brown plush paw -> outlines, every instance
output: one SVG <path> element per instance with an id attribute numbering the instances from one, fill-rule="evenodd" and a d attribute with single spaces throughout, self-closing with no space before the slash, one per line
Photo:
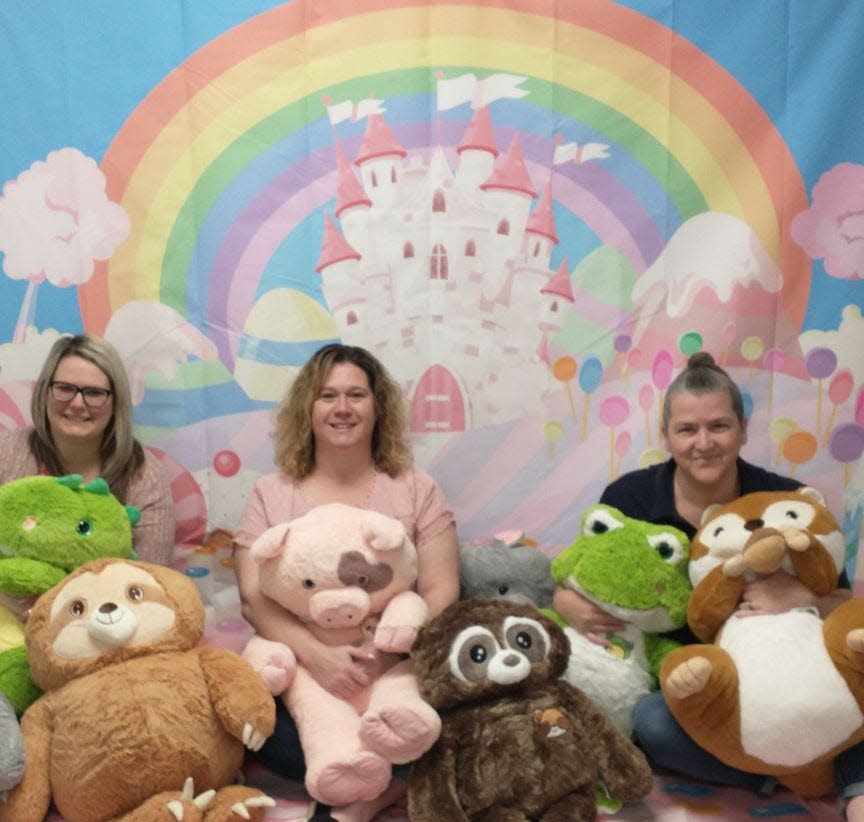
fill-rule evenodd
<path id="1" fill-rule="evenodd" d="M 703 690 L 709 680 L 713 667 L 710 661 L 704 657 L 695 656 L 681 663 L 672 670 L 665 682 L 663 689 L 665 694 L 677 699 L 684 699 Z"/>
<path id="2" fill-rule="evenodd" d="M 864 651 L 864 628 L 859 628 L 851 631 L 847 634 L 846 639 L 847 645 L 852 651 L 860 653 Z"/>
<path id="3" fill-rule="evenodd" d="M 250 820 L 250 822 L 262 822 L 265 816 L 267 808 L 274 807 L 276 803 L 272 798 L 255 789 L 237 785 L 232 785 L 219 790 L 204 815 L 205 822 L 238 822 L 238 820 Z"/>

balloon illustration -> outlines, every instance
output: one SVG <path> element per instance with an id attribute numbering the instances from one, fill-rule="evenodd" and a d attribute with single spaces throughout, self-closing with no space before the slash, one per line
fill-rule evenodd
<path id="1" fill-rule="evenodd" d="M 797 466 L 810 460 L 815 454 L 818 448 L 818 443 L 816 437 L 808 431 L 800 430 L 792 432 L 784 441 L 782 448 L 784 458 L 792 464 L 790 475 L 794 477 Z"/>
<path id="2" fill-rule="evenodd" d="M 757 336 L 751 336 L 742 341 L 741 348 L 741 353 L 745 360 L 750 364 L 749 371 L 749 376 L 752 378 L 753 368 L 755 364 L 764 353 L 764 344 L 762 339 Z"/>
<path id="3" fill-rule="evenodd" d="M 855 406 L 854 419 L 857 424 L 864 426 L 864 385 L 859 390 L 856 400 Z"/>
<path id="4" fill-rule="evenodd" d="M 829 399 L 832 404 L 832 409 L 828 420 L 825 426 L 823 445 L 827 445 L 830 433 L 833 427 L 838 406 L 844 403 L 850 396 L 854 387 L 854 379 L 850 369 L 844 368 L 834 374 L 829 383 L 828 392 Z"/>
<path id="5" fill-rule="evenodd" d="M 628 418 L 630 411 L 629 403 L 624 397 L 617 395 L 604 399 L 599 408 L 599 419 L 610 428 L 610 482 L 614 477 L 616 428 Z"/>
<path id="6" fill-rule="evenodd" d="M 227 477 L 234 476 L 240 468 L 241 464 L 240 458 L 233 450 L 221 450 L 214 455 L 213 462 L 213 466 L 215 470 L 220 476 Z"/>
<path id="7" fill-rule="evenodd" d="M 638 396 L 639 404 L 645 415 L 646 437 L 646 445 L 651 446 L 650 410 L 653 404 L 654 392 L 650 384 L 645 383 L 640 389 Z"/>
<path id="8" fill-rule="evenodd" d="M 687 357 L 702 350 L 703 341 L 701 335 L 697 332 L 691 331 L 683 334 L 680 338 L 678 344 L 680 352 Z"/>
<path id="9" fill-rule="evenodd" d="M 579 384 L 585 396 L 584 402 L 583 415 L 580 439 L 584 441 L 587 434 L 587 426 L 590 404 L 590 396 L 599 386 L 601 382 L 603 374 L 603 366 L 599 359 L 594 356 L 590 356 L 584 361 L 579 372 Z"/>
<path id="10" fill-rule="evenodd" d="M 551 369 L 554 377 L 565 384 L 570 408 L 574 423 L 577 421 L 577 415 L 574 400 L 570 383 L 577 373 L 578 369 L 577 361 L 571 356 L 567 355 L 556 358 L 552 365 Z"/>
<path id="11" fill-rule="evenodd" d="M 849 464 L 859 459 L 864 451 L 864 427 L 856 423 L 847 423 L 836 428 L 830 436 L 829 451 L 834 458 L 844 464 L 844 488 L 848 485 L 849 473 Z"/>
<path id="12" fill-rule="evenodd" d="M 553 420 L 545 423 L 543 428 L 544 438 L 548 444 L 549 448 L 549 456 L 554 458 L 555 452 L 555 445 L 564 435 L 564 426 L 558 421 Z"/>
<path id="13" fill-rule="evenodd" d="M 805 367 L 809 375 L 817 381 L 817 415 L 816 428 L 817 434 L 821 431 L 822 423 L 823 380 L 833 373 L 837 365 L 837 356 L 831 349 L 824 347 L 815 347 L 808 352 L 805 358 Z"/>

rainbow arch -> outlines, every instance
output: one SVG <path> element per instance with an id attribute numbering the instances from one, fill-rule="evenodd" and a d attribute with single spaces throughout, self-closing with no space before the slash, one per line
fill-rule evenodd
<path id="1" fill-rule="evenodd" d="M 639 273 L 655 258 L 679 222 L 706 209 L 727 212 L 747 222 L 786 274 L 785 304 L 799 326 L 806 308 L 810 261 L 788 236 L 786 225 L 808 202 L 797 166 L 773 123 L 735 79 L 696 47 L 648 17 L 603 0 L 566 4 L 520 0 L 435 3 L 403 0 L 333 0 L 326 4 L 297 0 L 250 19 L 196 52 L 155 88 L 124 124 L 102 161 L 110 198 L 121 203 L 133 219 L 130 237 L 79 291 L 84 328 L 101 333 L 114 310 L 134 299 L 157 300 L 173 306 L 213 338 L 226 365 L 234 362 L 245 318 L 260 293 L 295 278 L 314 294 L 322 210 L 336 194 L 333 134 L 321 98 L 361 99 L 373 94 L 383 101 L 387 123 L 409 152 L 428 152 L 438 139 L 445 147 L 457 144 L 472 114 L 467 105 L 442 113 L 435 127 L 435 74 L 508 72 L 525 76 L 526 99 L 492 104 L 498 146 L 505 149 L 514 133 L 520 133 L 526 162 L 538 188 L 547 185 L 556 133 L 570 140 L 608 142 L 613 156 L 601 164 L 556 167 L 553 186 L 556 203 L 584 223 L 598 242 L 621 248 Z M 349 158 L 361 138 L 362 124 L 346 125 L 337 129 Z M 288 243 L 301 270 L 286 272 L 272 263 Z M 676 55 L 673 71 L 665 61 L 671 49 Z"/>

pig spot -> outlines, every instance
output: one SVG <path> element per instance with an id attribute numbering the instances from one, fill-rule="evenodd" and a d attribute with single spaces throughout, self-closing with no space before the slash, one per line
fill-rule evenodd
<path id="1" fill-rule="evenodd" d="M 349 551 L 341 556 L 338 567 L 338 577 L 341 583 L 347 586 L 358 587 L 367 592 L 374 592 L 385 588 L 393 578 L 393 569 L 385 563 L 370 564 L 362 553 L 358 551 Z"/>

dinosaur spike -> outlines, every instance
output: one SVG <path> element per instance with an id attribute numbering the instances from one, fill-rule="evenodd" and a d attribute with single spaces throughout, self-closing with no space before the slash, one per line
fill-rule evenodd
<path id="1" fill-rule="evenodd" d="M 83 482 L 83 476 L 79 474 L 70 474 L 61 477 L 57 477 L 56 481 L 60 484 L 75 490 L 79 488 Z"/>
<path id="2" fill-rule="evenodd" d="M 124 506 L 131 526 L 135 526 L 139 521 L 141 517 L 141 510 L 134 506 Z"/>
<path id="3" fill-rule="evenodd" d="M 84 487 L 85 490 L 100 495 L 110 495 L 110 489 L 108 484 L 102 477 L 98 477 L 88 482 Z"/>

